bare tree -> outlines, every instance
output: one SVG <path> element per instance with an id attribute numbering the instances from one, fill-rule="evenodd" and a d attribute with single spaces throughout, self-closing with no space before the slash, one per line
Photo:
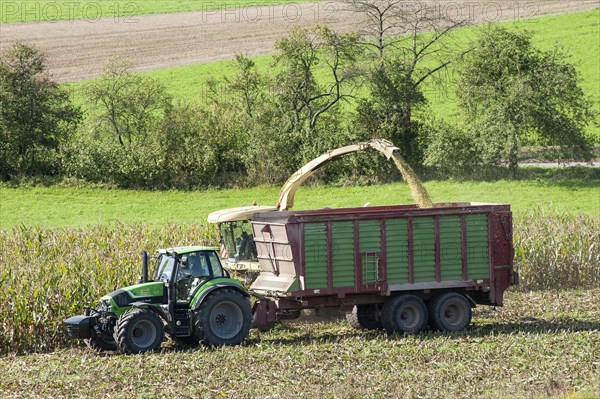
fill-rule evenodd
<path id="1" fill-rule="evenodd" d="M 445 81 L 443 73 L 455 58 L 463 52 L 452 38 L 452 31 L 467 24 L 465 20 L 450 17 L 444 14 L 443 9 L 430 2 L 395 0 L 346 0 L 349 8 L 365 15 L 365 21 L 359 32 L 364 39 L 360 43 L 372 60 L 371 73 L 369 80 L 371 99 L 364 102 L 362 111 L 372 113 L 368 127 L 373 130 L 382 131 L 372 122 L 379 123 L 390 131 L 386 138 L 397 141 L 409 152 L 414 146 L 417 139 L 414 130 L 413 109 L 426 102 L 422 88 L 425 81 L 434 80 L 439 84 Z M 414 159 L 413 154 L 404 153 L 408 159 Z"/>

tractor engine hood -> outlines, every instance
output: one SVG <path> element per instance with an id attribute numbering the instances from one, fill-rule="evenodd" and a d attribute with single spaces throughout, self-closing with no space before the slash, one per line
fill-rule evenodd
<path id="1" fill-rule="evenodd" d="M 112 292 L 102 297 L 101 300 L 105 305 L 110 304 L 111 308 L 114 310 L 126 307 L 135 302 L 141 302 L 151 304 L 162 304 L 167 303 L 167 296 L 165 284 L 161 281 L 151 282 L 134 285 L 122 288 Z"/>

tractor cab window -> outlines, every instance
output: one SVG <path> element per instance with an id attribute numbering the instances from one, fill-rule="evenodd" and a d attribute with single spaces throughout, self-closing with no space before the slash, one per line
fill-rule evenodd
<path id="1" fill-rule="evenodd" d="M 208 263 L 203 252 L 195 252 L 182 255 L 181 258 L 180 266 L 177 273 L 177 281 L 178 281 L 190 278 L 195 278 L 210 277 L 211 275 L 210 268 Z"/>
<path id="2" fill-rule="evenodd" d="M 207 254 L 207 258 L 210 264 L 210 265 L 213 275 L 215 278 L 224 276 L 222 267 L 219 259 L 215 252 L 208 252 Z"/>
<path id="3" fill-rule="evenodd" d="M 172 275 L 175 262 L 174 258 L 165 254 L 161 254 L 157 260 L 158 266 L 156 272 L 155 280 L 157 281 L 161 280 L 165 281 L 169 281 Z"/>
<path id="4" fill-rule="evenodd" d="M 244 220 L 242 221 L 238 221 L 221 223 L 220 226 L 221 237 L 227 253 L 224 257 L 229 260 L 237 262 L 242 261 L 257 261 L 257 253 L 256 246 L 252 232 L 251 224 L 249 220 Z"/>
<path id="5" fill-rule="evenodd" d="M 211 263 L 206 255 L 206 252 L 195 252 L 182 255 L 177 274 L 176 282 L 177 284 L 177 294 L 178 300 L 186 301 L 189 300 L 195 289 L 201 282 L 207 278 L 211 278 L 213 275 L 216 277 L 215 273 L 210 270 L 214 270 Z"/>

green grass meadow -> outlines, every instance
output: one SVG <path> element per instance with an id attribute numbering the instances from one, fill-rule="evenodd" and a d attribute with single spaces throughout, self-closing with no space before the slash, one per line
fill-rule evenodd
<path id="1" fill-rule="evenodd" d="M 225 208 L 250 205 L 255 199 L 260 205 L 276 205 L 280 188 L 266 187 L 242 189 L 191 191 L 152 191 L 110 190 L 94 188 L 28 187 L 6 187 L 0 187 L 0 230 L 22 225 L 28 226 L 37 225 L 48 227 L 70 227 L 119 222 L 159 225 L 169 222 L 188 224 L 204 224 L 210 212 Z M 431 181 L 424 183 L 433 201 L 440 202 L 456 201 L 503 203 L 510 204 L 515 213 L 536 209 L 541 205 L 546 205 L 575 214 L 581 213 L 593 216 L 600 216 L 600 180 L 564 179 L 560 180 L 531 180 L 480 182 Z M 377 205 L 413 203 L 408 186 L 402 182 L 388 185 L 340 187 L 303 187 L 296 194 L 294 209 L 311 209 L 327 207 L 349 207 L 362 206 L 366 204 Z"/>

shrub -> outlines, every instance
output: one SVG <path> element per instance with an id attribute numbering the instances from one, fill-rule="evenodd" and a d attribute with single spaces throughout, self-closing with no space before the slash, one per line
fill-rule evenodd
<path id="1" fill-rule="evenodd" d="M 460 176 L 466 174 L 471 174 L 477 166 L 481 164 L 480 152 L 473 137 L 463 130 L 443 122 L 432 121 L 428 124 L 429 128 L 428 136 L 427 140 L 428 144 L 425 151 L 425 156 L 424 165 L 438 168 L 444 174 L 448 176 Z"/>
<path id="2" fill-rule="evenodd" d="M 52 176 L 61 172 L 57 149 L 68 137 L 80 120 L 80 110 L 71 103 L 68 93 L 49 77 L 46 71 L 46 60 L 44 55 L 34 47 L 20 43 L 16 43 L 0 56 L 0 179 L 7 180 L 19 176 Z"/>

